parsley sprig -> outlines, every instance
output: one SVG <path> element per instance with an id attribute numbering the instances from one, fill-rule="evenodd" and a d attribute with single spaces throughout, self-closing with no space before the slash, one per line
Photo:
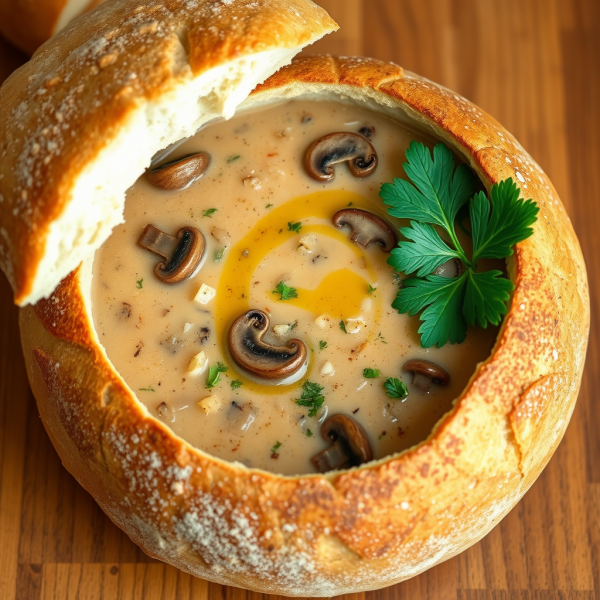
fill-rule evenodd
<path id="1" fill-rule="evenodd" d="M 406 153 L 405 171 L 410 181 L 397 179 L 382 186 L 380 194 L 391 216 L 410 219 L 410 226 L 399 229 L 404 238 L 392 252 L 388 262 L 397 271 L 414 275 L 404 281 L 392 306 L 400 312 L 413 316 L 421 311 L 422 324 L 419 329 L 422 347 L 443 346 L 446 342 L 459 343 L 465 340 L 468 325 L 486 327 L 490 323 L 497 325 L 507 310 L 506 304 L 514 287 L 500 270 L 478 271 L 477 266 L 481 258 L 501 259 L 511 255 L 513 245 L 529 237 L 539 209 L 534 201 L 520 199 L 520 191 L 511 178 L 491 186 L 490 201 L 483 191 L 475 193 L 477 180 L 472 170 L 464 163 L 455 169 L 452 152 L 442 143 L 434 147 L 433 154 L 421 143 L 412 142 Z M 468 202 L 473 249 L 470 258 L 456 235 L 455 222 L 458 212 Z M 457 278 L 446 278 L 433 273 L 443 264 L 456 257 L 465 266 Z M 442 239 L 438 229 L 442 229 L 449 241 Z"/>

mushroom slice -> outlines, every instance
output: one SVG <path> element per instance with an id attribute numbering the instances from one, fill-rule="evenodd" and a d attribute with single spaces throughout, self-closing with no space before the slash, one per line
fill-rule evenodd
<path id="1" fill-rule="evenodd" d="M 309 175 L 319 181 L 332 181 L 335 176 L 335 165 L 346 161 L 354 177 L 365 177 L 371 174 L 377 166 L 377 154 L 374 148 L 367 138 L 357 133 L 347 132 L 339 132 L 327 135 L 312 143 L 305 154 L 305 166 Z"/>
<path id="2" fill-rule="evenodd" d="M 210 155 L 204 152 L 191 154 L 170 162 L 149 169 L 147 173 L 147 179 L 153 186 L 167 190 L 181 190 L 187 187 L 202 176 L 208 167 L 210 160 Z"/>
<path id="3" fill-rule="evenodd" d="M 142 247 L 162 257 L 166 262 L 159 262 L 154 269 L 155 276 L 164 283 L 176 283 L 193 276 L 200 266 L 205 253 L 206 241 L 202 233 L 193 227 L 184 227 L 179 230 L 176 236 L 172 236 L 149 224 L 144 229 L 137 243 Z"/>
<path id="4" fill-rule="evenodd" d="M 333 224 L 339 229 L 347 225 L 352 229 L 351 240 L 365 249 L 373 242 L 378 243 L 384 252 L 390 252 L 397 244 L 397 237 L 395 232 L 391 226 L 378 216 L 372 213 L 363 210 L 351 208 L 347 208 L 336 212 L 332 219 Z"/>
<path id="5" fill-rule="evenodd" d="M 297 373 L 306 364 L 308 353 L 306 345 L 300 339 L 292 339 L 284 346 L 274 346 L 264 342 L 262 338 L 269 328 L 270 320 L 265 312 L 258 310 L 250 310 L 235 320 L 229 332 L 228 345 L 231 356 L 238 366 L 259 377 L 270 380 L 284 379 Z"/>
<path id="6" fill-rule="evenodd" d="M 405 363 L 403 367 L 404 371 L 413 373 L 413 378 L 412 385 L 428 393 L 432 382 L 444 386 L 448 384 L 450 380 L 449 374 L 440 366 L 432 362 L 419 359 L 413 359 Z"/>
<path id="7" fill-rule="evenodd" d="M 447 278 L 455 278 L 460 276 L 461 272 L 461 264 L 460 260 L 456 258 L 452 258 L 441 265 L 433 271 L 433 274 Z"/>
<path id="8" fill-rule="evenodd" d="M 371 446 L 367 435 L 363 428 L 353 417 L 343 414 L 336 414 L 327 419 L 320 430 L 324 439 L 332 442 L 331 446 L 311 458 L 313 464 L 319 473 L 323 473 L 333 470 L 359 465 L 372 460 L 373 456 Z"/>

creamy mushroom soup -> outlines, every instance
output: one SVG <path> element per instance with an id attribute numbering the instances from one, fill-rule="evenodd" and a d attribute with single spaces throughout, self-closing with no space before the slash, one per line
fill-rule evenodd
<path id="1" fill-rule="evenodd" d="M 464 343 L 423 350 L 418 337 L 419 318 L 397 313 L 391 306 L 402 280 L 386 262 L 402 222 L 389 217 L 378 195 L 381 184 L 403 176 L 404 153 L 412 139 L 432 145 L 433 140 L 359 106 L 323 101 L 293 101 L 235 115 L 230 121 L 209 125 L 170 153 L 166 166 L 143 175 L 127 195 L 124 224 L 118 227 L 94 258 L 93 311 L 96 330 L 110 360 L 149 412 L 190 443 L 218 457 L 282 474 L 301 474 L 348 466 L 401 451 L 425 439 L 465 386 L 479 362 L 488 357 L 498 329 L 471 329 Z M 453 276 L 453 264 L 446 265 L 446 276 Z M 354 162 L 331 163 L 360 155 Z"/>

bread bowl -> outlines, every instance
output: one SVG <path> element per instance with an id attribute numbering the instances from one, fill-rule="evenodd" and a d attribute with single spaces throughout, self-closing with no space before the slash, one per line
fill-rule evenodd
<path id="1" fill-rule="evenodd" d="M 89 323 L 80 272 L 69 275 L 50 299 L 22 310 L 23 345 L 29 372 L 44 423 L 66 466 L 97 499 L 106 512 L 147 552 L 204 578 L 265 591 L 295 595 L 326 595 L 370 589 L 402 580 L 460 551 L 484 535 L 516 502 L 538 475 L 562 436 L 576 397 L 586 341 L 588 312 L 585 274 L 578 246 L 552 185 L 504 129 L 462 99 L 393 65 L 344 59 L 316 58 L 299 61 L 271 78 L 249 101 L 258 102 L 295 93 L 339 93 L 408 114 L 457 149 L 488 184 L 519 172 L 543 211 L 534 236 L 517 247 L 511 273 L 518 287 L 491 358 L 476 371 L 451 414 L 445 417 L 428 441 L 402 454 L 353 470 L 325 476 L 283 478 L 217 460 L 188 446 L 146 413 L 108 363 Z M 168 501 L 169 519 L 158 519 L 144 490 L 130 494 L 131 470 L 154 465 L 156 450 L 165 472 L 155 473 L 160 497 Z M 186 496 L 175 496 L 172 486 L 190 466 L 193 474 L 185 480 Z M 8 232 L 15 227 L 3 214 L 2 227 Z M 128 453 L 128 445 L 138 452 L 136 460 Z M 5 201 L 14 202 L 4 186 Z M 473 131 L 473 118 L 481 122 Z"/>
<path id="2" fill-rule="evenodd" d="M 18 48 L 29 54 L 33 54 L 38 47 L 66 26 L 70 21 L 100 4 L 104 0 L 41 0 L 34 3 L 21 0 L 1 0 L 0 5 L 0 31 L 5 38 Z"/>

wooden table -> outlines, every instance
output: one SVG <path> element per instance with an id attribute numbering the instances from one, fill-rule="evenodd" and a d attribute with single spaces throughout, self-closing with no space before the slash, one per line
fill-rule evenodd
<path id="1" fill-rule="evenodd" d="M 581 241 L 590 276 L 593 315 L 599 313 L 600 214 L 600 0 L 320 0 L 342 26 L 342 30 L 310 51 L 368 55 L 397 63 L 458 91 L 488 111 L 512 131 L 550 176 L 570 214 Z M 17 316 L 6 279 L 0 275 L 0 599 L 178 599 L 267 599 L 261 595 L 201 581 L 145 556 L 102 512 L 91 498 L 63 468 L 42 427 L 27 381 L 19 344 Z M 381 591 L 344 597 L 353 600 L 587 600 L 600 599 L 600 402 L 596 395 L 600 385 L 600 339 L 597 320 L 593 320 L 587 368 L 577 409 L 562 444 L 542 476 L 516 508 L 482 541 L 457 557 L 409 581 Z M 24 59 L 0 41 L 0 77 L 4 77 Z"/>

